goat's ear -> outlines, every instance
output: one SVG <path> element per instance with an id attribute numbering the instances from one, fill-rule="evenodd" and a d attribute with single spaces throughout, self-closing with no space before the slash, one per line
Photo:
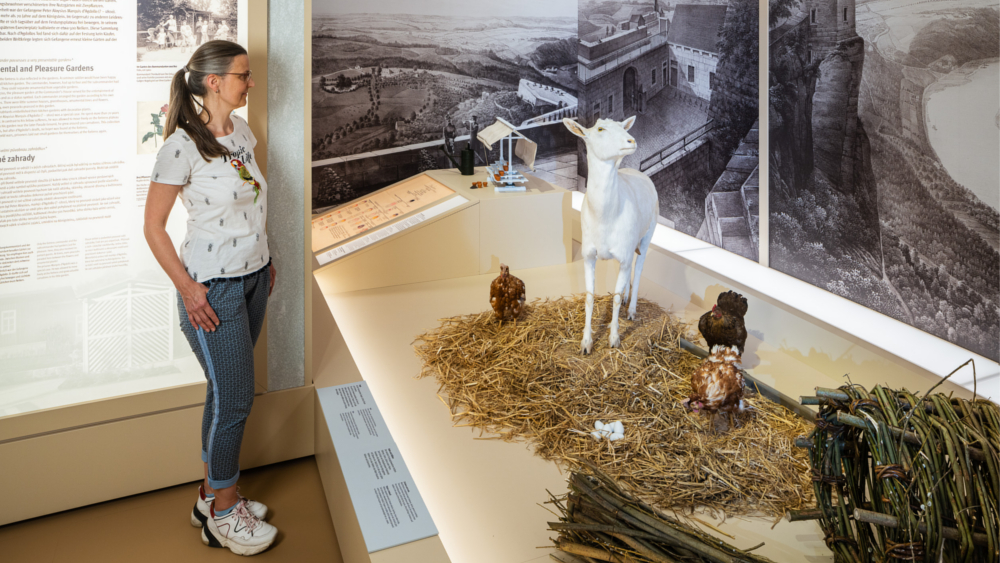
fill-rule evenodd
<path id="1" fill-rule="evenodd" d="M 563 118 L 562 120 L 567 129 L 575 135 L 582 138 L 587 138 L 586 128 L 585 128 L 575 121 L 569 118 Z"/>
<path id="2" fill-rule="evenodd" d="M 633 116 L 628 118 L 621 122 L 621 124 L 625 131 L 628 131 L 634 124 L 637 116 Z"/>

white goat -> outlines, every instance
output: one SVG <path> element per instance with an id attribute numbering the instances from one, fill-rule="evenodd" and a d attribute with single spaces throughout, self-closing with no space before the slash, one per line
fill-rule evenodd
<path id="1" fill-rule="evenodd" d="M 622 159 L 637 150 L 635 139 L 627 133 L 636 120 L 634 116 L 620 123 L 612 120 L 601 119 L 589 129 L 568 118 L 563 119 L 564 124 L 574 134 L 583 139 L 587 147 L 588 176 L 587 189 L 581 211 L 582 233 L 582 252 L 585 266 L 586 302 L 586 322 L 581 347 L 582 354 L 590 354 L 593 344 L 591 323 L 594 300 L 596 259 L 617 259 L 620 267 L 615 289 L 613 314 L 609 332 L 609 343 L 612 348 L 620 345 L 618 316 L 623 297 L 628 297 L 631 285 L 631 299 L 628 311 L 628 320 L 635 317 L 639 283 L 644 262 L 657 221 L 658 211 L 658 197 L 653 183 L 647 176 L 634 169 L 618 169 Z M 639 257 L 635 259 L 634 282 L 632 278 L 632 267 L 636 252 Z"/>

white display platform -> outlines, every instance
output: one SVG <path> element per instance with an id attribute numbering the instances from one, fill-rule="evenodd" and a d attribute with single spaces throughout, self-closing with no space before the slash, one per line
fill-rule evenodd
<path id="1" fill-rule="evenodd" d="M 477 429 L 453 427 L 448 410 L 437 397 L 438 385 L 432 378 L 415 380 L 421 365 L 410 344 L 416 336 L 438 324 L 438 319 L 488 309 L 488 288 L 494 274 L 326 295 L 326 300 L 358 368 L 380 406 L 439 531 L 439 537 L 452 562 L 515 563 L 548 561 L 547 551 L 535 548 L 551 545 L 546 523 L 556 518 L 538 504 L 547 500 L 546 490 L 559 494 L 566 491 L 565 474 L 554 464 L 533 456 L 526 443 L 508 443 L 482 438 Z M 717 527 L 740 538 L 734 543 L 745 548 L 766 541 L 767 545 L 757 551 L 779 562 L 833 561 L 814 522 L 780 523 L 770 531 L 771 521 L 730 519 Z M 529 301 L 537 297 L 556 297 L 584 291 L 582 261 L 569 264 L 513 272 L 525 282 Z M 640 294 L 668 306 L 685 300 L 644 279 Z M 613 287 L 618 266 L 599 261 L 597 292 L 606 293 Z M 795 366 L 795 376 L 819 382 L 820 376 L 806 366 Z M 321 274 L 316 276 L 322 290 L 326 281 Z M 820 384 L 831 385 L 835 382 L 825 378 Z M 406 315 L 393 313 L 405 309 Z"/>
<path id="2" fill-rule="evenodd" d="M 470 249 L 491 244 L 471 217 L 458 221 L 444 217 L 378 244 L 342 261 L 352 267 L 325 267 L 315 273 L 318 290 L 330 310 L 314 313 L 329 324 L 313 333 L 322 360 L 315 363 L 317 388 L 346 376 L 365 380 L 380 408 L 439 532 L 438 538 L 447 556 L 439 560 L 515 563 L 547 561 L 551 543 L 546 523 L 556 518 L 541 506 L 550 491 L 555 494 L 566 492 L 565 476 L 557 466 L 532 455 L 528 443 L 505 443 L 480 434 L 479 430 L 453 426 L 448 410 L 437 396 L 438 384 L 431 378 L 415 379 L 422 367 L 411 346 L 416 336 L 439 325 L 439 319 L 488 310 L 489 284 L 497 274 L 476 271 L 468 265 L 474 256 L 433 257 L 435 247 L 454 245 L 458 237 L 476 238 Z M 852 381 L 870 387 L 878 383 L 925 391 L 941 377 L 791 308 L 774 296 L 749 287 L 699 265 L 685 255 L 651 246 L 639 293 L 695 324 L 723 290 L 734 289 L 747 296 L 751 306 L 746 319 L 750 334 L 743 362 L 755 378 L 789 396 L 810 395 L 816 386 L 839 387 L 849 373 Z M 833 561 L 816 522 L 776 523 L 755 518 L 732 518 L 713 524 L 738 539 L 718 538 L 743 548 L 766 542 L 757 552 L 777 562 Z M 526 283 L 528 301 L 585 292 L 582 262 L 575 256 L 571 239 L 563 250 L 572 261 L 510 270 Z M 617 263 L 597 262 L 597 294 L 611 292 L 618 270 Z M 359 267 L 358 256 L 371 253 L 369 264 L 402 281 L 374 280 Z M 398 264 L 377 262 L 402 255 L 406 251 L 413 269 L 404 276 L 393 273 Z M 495 232 L 518 237 L 511 249 L 530 253 L 534 245 L 521 243 L 521 229 Z M 948 381 L 938 389 L 968 398 L 972 393 Z M 441 269 L 467 272 L 460 275 L 443 276 Z M 550 221 L 565 222 L 565 215 L 550 214 Z M 532 238 L 538 245 L 547 242 L 541 237 Z M 406 239 L 422 237 L 419 245 Z M 517 262 L 519 254 L 503 260 Z M 532 201 L 518 202 L 527 209 Z M 497 196 L 526 197 L 516 193 Z"/>

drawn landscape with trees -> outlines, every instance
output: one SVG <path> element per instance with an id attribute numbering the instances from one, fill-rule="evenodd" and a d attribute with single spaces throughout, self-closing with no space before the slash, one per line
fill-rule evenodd
<path id="1" fill-rule="evenodd" d="M 365 13 L 313 18 L 313 161 L 438 140 L 449 116 L 464 135 L 466 122 L 475 114 L 480 124 L 490 125 L 498 116 L 518 125 L 553 108 L 536 106 L 517 96 L 521 79 L 575 96 L 576 19 L 572 13 L 564 17 L 487 17 Z M 373 1 L 372 11 L 377 12 L 379 3 Z"/>
<path id="2" fill-rule="evenodd" d="M 815 57 L 809 50 L 809 27 L 795 21 L 802 8 L 792 0 L 772 1 L 770 60 L 770 262 L 771 266 L 997 361 L 1000 353 L 1000 215 L 981 187 L 957 183 L 930 139 L 944 117 L 932 116 L 926 102 L 945 82 L 970 90 L 991 87 L 973 76 L 1000 61 L 1000 13 L 995 5 L 969 0 L 925 2 L 910 12 L 902 2 L 857 2 L 856 38 L 842 40 L 827 57 Z M 823 172 L 823 141 L 833 135 L 822 120 L 838 118 L 857 129 L 853 150 L 842 165 L 854 172 L 839 178 Z M 823 100 L 838 95 L 851 100 L 848 82 L 857 86 L 855 116 L 821 114 Z M 969 108 L 955 107 L 946 119 L 978 119 Z M 838 92 L 823 83 L 838 72 L 844 87 Z M 989 159 L 995 168 L 996 152 L 988 149 L 973 160 Z M 984 108 L 992 123 L 997 110 L 995 93 L 992 108 Z"/>

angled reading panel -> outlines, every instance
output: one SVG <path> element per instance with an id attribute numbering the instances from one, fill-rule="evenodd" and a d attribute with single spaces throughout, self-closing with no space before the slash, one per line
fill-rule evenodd
<path id="1" fill-rule="evenodd" d="M 425 174 L 413 177 L 337 207 L 312 219 L 312 249 L 321 265 L 325 264 L 432 217 L 431 212 L 441 213 L 465 202 L 464 198 L 455 195 L 455 191 Z M 443 207 L 440 204 L 450 199 L 458 199 Z"/>

